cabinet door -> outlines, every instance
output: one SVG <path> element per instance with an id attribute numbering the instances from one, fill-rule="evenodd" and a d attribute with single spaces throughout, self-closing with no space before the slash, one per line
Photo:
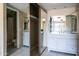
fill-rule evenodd
<path id="1" fill-rule="evenodd" d="M 66 48 L 66 44 L 65 39 L 61 36 L 60 35 L 58 39 L 56 39 L 56 47 L 57 51 L 64 52 L 65 52 Z"/>
<path id="2" fill-rule="evenodd" d="M 29 38 L 30 40 L 29 36 L 29 32 L 24 32 L 23 35 L 24 33 L 23 38 L 23 45 L 28 46 L 30 46 L 29 41 L 30 41 Z"/>
<path id="3" fill-rule="evenodd" d="M 48 40 L 47 39 L 48 50 L 51 50 L 56 51 L 57 44 L 56 43 L 56 36 L 55 38 L 52 34 L 51 38 L 50 36 Z"/>
<path id="4" fill-rule="evenodd" d="M 64 50 L 68 53 L 76 54 L 77 49 L 76 42 L 76 38 L 73 36 L 68 35 L 70 36 L 66 38 L 68 39 L 65 40 L 66 44 L 66 50 Z"/>

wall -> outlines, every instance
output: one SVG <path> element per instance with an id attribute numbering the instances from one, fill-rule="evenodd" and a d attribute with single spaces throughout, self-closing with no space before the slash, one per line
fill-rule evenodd
<path id="1" fill-rule="evenodd" d="M 0 56 L 3 56 L 4 54 L 5 49 L 4 51 L 5 47 L 4 49 L 4 44 L 3 44 L 5 40 L 5 28 L 4 27 L 5 23 L 4 25 L 5 19 L 5 12 L 4 14 L 5 9 L 5 5 L 2 3 L 0 3 Z"/>
<path id="2" fill-rule="evenodd" d="M 49 32 L 49 19 L 50 19 L 50 16 L 66 16 L 66 15 L 71 15 L 72 14 L 72 15 L 77 15 L 76 7 L 71 7 L 71 8 L 64 8 L 64 9 L 55 9 L 55 10 L 50 10 L 48 11 L 48 26 L 47 27 L 48 29 L 47 29 L 47 45 L 49 50 L 50 50 L 50 48 L 53 50 L 55 50 L 55 51 L 66 52 L 68 53 L 67 51 L 69 51 L 69 53 L 73 53 L 73 54 L 76 54 L 76 49 L 73 49 L 73 48 L 78 48 L 76 47 L 76 43 L 75 42 L 76 42 L 76 39 L 74 39 L 75 41 L 72 40 L 71 38 L 68 37 L 67 35 L 69 35 L 69 34 L 66 35 L 65 36 L 67 36 L 66 38 L 69 38 L 68 40 L 70 41 L 66 41 L 66 39 L 65 40 L 61 40 L 63 37 L 61 37 L 61 35 L 58 37 L 57 36 L 53 37 L 54 36 L 54 34 L 52 34 Z M 69 45 L 69 47 L 67 47 L 68 45 L 67 46 L 64 46 L 65 44 L 67 44 L 69 43 L 72 42 L 72 44 L 71 45 Z M 56 47 L 57 45 L 60 45 L 60 47 L 58 47 L 56 49 L 53 49 L 53 47 Z M 57 45 L 54 45 L 54 43 L 57 43 L 57 42 L 61 43 L 62 42 L 62 44 L 57 44 Z M 53 39 L 58 39 L 57 41 Z M 72 37 L 72 34 L 70 35 Z M 51 40 L 54 40 L 54 41 L 51 41 Z M 61 48 L 61 49 L 58 49 L 58 48 Z M 67 48 L 67 49 L 64 49 L 64 48 Z M 53 43 L 53 42 L 55 42 Z M 65 44 L 64 43 L 65 42 Z M 64 45 L 62 46 L 62 45 Z M 49 48 L 49 47 L 51 47 Z M 63 35 L 64 35 L 64 34 Z M 74 36 L 75 37 L 75 36 Z M 60 40 L 59 40 L 60 39 Z M 52 42 L 52 43 L 51 43 Z M 51 44 L 50 43 L 51 43 Z M 74 43 L 75 43 L 75 44 Z M 53 45 L 53 46 L 52 45 Z M 70 50 L 71 49 L 71 50 Z M 74 52 L 75 51 L 75 52 Z"/>
<path id="3" fill-rule="evenodd" d="M 40 49 L 40 53 L 42 53 L 42 52 L 46 47 L 46 36 L 45 38 L 46 32 L 46 26 L 47 18 L 47 14 L 44 10 L 40 8 L 40 22 L 39 26 L 40 26 L 40 32 L 39 30 L 40 34 L 40 38 L 39 42 L 40 44 L 39 45 Z M 44 21 L 45 21 L 44 25 L 43 22 Z M 42 32 L 41 30 L 42 28 L 43 30 Z M 44 19 L 45 20 L 43 20 L 43 19 Z"/>
<path id="4" fill-rule="evenodd" d="M 29 30 L 30 32 L 29 28 L 30 30 L 30 22 L 28 24 L 28 29 L 23 31 L 23 45 L 26 46 L 30 46 L 30 35 L 29 37 L 30 33 Z M 26 15 L 27 19 L 25 19 L 30 21 L 30 14 L 29 4 L 27 4 L 27 10 L 26 8 L 27 16 Z"/>
<path id="5" fill-rule="evenodd" d="M 19 14 L 19 44 L 20 46 L 18 47 L 22 47 L 23 45 L 23 28 L 24 22 L 23 24 L 25 17 L 26 16 L 27 16 L 25 13 L 21 12 Z"/>
<path id="6" fill-rule="evenodd" d="M 79 57 L 79 25 L 78 27 L 79 23 L 79 5 L 78 3 L 76 7 L 77 11 L 77 17 L 78 15 L 77 25 L 77 31 L 78 29 L 77 33 L 78 32 L 77 44 L 77 54 Z"/>

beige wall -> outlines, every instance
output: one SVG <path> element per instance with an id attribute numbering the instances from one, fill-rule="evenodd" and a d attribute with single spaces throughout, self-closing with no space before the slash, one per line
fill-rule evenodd
<path id="1" fill-rule="evenodd" d="M 4 44 L 5 34 L 4 36 L 5 32 L 4 34 L 5 31 L 4 24 L 5 26 L 4 21 L 5 23 L 5 18 L 4 9 L 5 11 L 4 7 L 5 7 L 3 3 L 0 3 L 0 56 L 4 55 L 3 50 L 4 52 Z"/>
<path id="2" fill-rule="evenodd" d="M 23 45 L 23 30 L 24 20 L 27 15 L 25 13 L 21 12 L 19 14 L 19 44 L 21 48 Z"/>
<path id="3" fill-rule="evenodd" d="M 41 29 L 45 29 L 43 27 L 43 20 L 44 18 L 46 23 L 46 14 L 42 8 L 41 10 Z"/>
<path id="4" fill-rule="evenodd" d="M 77 20 L 77 31 L 79 34 L 79 5 L 78 3 L 76 7 L 78 19 Z"/>
<path id="5" fill-rule="evenodd" d="M 45 49 L 46 45 L 46 36 L 45 38 L 46 32 L 46 28 L 47 18 L 47 14 L 44 10 L 40 8 L 40 26 L 39 24 L 40 28 L 40 32 L 39 30 L 40 34 L 40 40 L 39 41 L 40 45 L 39 43 L 40 52 L 41 54 L 44 49 Z M 43 40 L 41 34 L 41 29 L 43 29 L 44 33 Z M 43 19 L 45 19 L 45 24 L 43 24 Z"/>
<path id="6" fill-rule="evenodd" d="M 79 57 L 79 5 L 78 3 L 76 7 L 77 11 L 77 17 L 78 15 L 77 24 L 77 30 L 78 34 L 77 43 L 77 54 Z"/>

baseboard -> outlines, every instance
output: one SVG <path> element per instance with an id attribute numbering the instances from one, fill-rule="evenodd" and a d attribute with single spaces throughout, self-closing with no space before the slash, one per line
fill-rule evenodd
<path id="1" fill-rule="evenodd" d="M 69 55 L 76 56 L 76 54 L 68 53 L 56 51 L 50 50 L 50 52 L 54 52 L 59 53 L 68 54 Z"/>
<path id="2" fill-rule="evenodd" d="M 23 45 L 23 47 L 28 47 L 30 46 Z"/>

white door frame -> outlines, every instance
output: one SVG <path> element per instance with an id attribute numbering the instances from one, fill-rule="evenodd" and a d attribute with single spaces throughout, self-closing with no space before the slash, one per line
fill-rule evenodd
<path id="1" fill-rule="evenodd" d="M 7 7 L 9 9 L 17 12 L 17 48 L 20 48 L 19 42 L 20 44 L 19 35 L 19 11 L 11 7 L 7 6 L 6 5 L 6 9 L 7 11 Z M 7 35 L 7 18 L 6 20 L 6 37 Z M 5 44 L 6 42 L 6 55 L 7 53 L 7 38 Z M 6 16 L 7 16 L 7 12 L 6 11 Z"/>

